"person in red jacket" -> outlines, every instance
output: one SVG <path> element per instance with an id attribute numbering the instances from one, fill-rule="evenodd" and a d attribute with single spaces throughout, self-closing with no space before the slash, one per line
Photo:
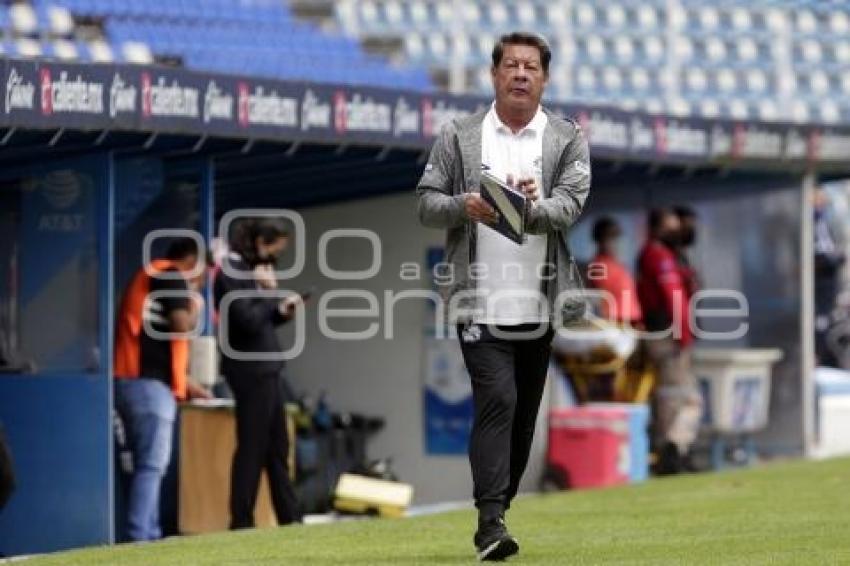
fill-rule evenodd
<path id="1" fill-rule="evenodd" d="M 702 414 L 702 400 L 695 377 L 691 372 L 689 348 L 693 341 L 689 320 L 689 290 L 675 253 L 681 229 L 680 219 L 672 209 L 654 209 L 649 214 L 649 238 L 639 255 L 637 289 L 644 317 L 644 324 L 647 331 L 654 334 L 646 339 L 647 352 L 656 369 L 654 440 L 659 456 L 658 473 L 677 473 L 690 467 L 690 449 L 696 438 Z"/>
<path id="2" fill-rule="evenodd" d="M 699 291 L 701 287 L 699 275 L 692 263 L 687 251 L 692 248 L 696 243 L 697 221 L 697 216 L 695 210 L 687 206 L 678 206 L 673 209 L 680 220 L 680 236 L 674 251 L 677 257 L 689 300 Z"/>

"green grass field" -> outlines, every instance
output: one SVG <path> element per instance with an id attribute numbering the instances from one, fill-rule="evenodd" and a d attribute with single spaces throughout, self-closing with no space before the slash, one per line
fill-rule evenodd
<path id="1" fill-rule="evenodd" d="M 521 544 L 521 554 L 508 562 L 518 564 L 790 564 L 850 564 L 850 459 L 816 463 L 796 462 L 765 466 L 759 469 L 655 480 L 639 486 L 520 498 L 508 515 L 508 524 Z M 470 510 L 407 519 L 362 521 L 180 538 L 158 543 L 101 548 L 57 554 L 24 562 L 28 565 L 96 565 L 290 564 L 294 565 L 459 564 L 475 562 L 471 541 L 474 513 Z"/>

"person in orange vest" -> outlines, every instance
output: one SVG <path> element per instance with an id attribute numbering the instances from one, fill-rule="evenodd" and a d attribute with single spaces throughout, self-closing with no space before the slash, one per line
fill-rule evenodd
<path id="1" fill-rule="evenodd" d="M 602 217 L 593 225 L 592 236 L 597 246 L 597 253 L 588 266 L 587 277 L 590 286 L 608 294 L 600 303 L 600 315 L 605 319 L 628 324 L 633 327 L 638 326 L 642 319 L 642 313 L 633 277 L 617 256 L 617 244 L 621 237 L 622 231 L 618 223 L 611 217 Z"/>
<path id="2" fill-rule="evenodd" d="M 681 236 L 681 223 L 676 213 L 669 209 L 654 209 L 649 214 L 649 238 L 639 255 L 637 289 L 643 313 L 645 330 L 658 334 L 645 340 L 647 352 L 657 371 L 654 399 L 655 411 L 655 444 L 659 454 L 658 472 L 664 474 L 680 473 L 690 467 L 690 449 L 696 438 L 702 414 L 702 400 L 697 383 L 690 366 L 690 347 L 693 341 L 689 318 L 689 289 L 675 252 Z"/>
<path id="3" fill-rule="evenodd" d="M 159 519 L 160 491 L 163 477 L 171 458 L 173 429 L 176 412 L 176 402 L 192 398 L 209 398 L 209 393 L 188 377 L 189 340 L 179 334 L 190 332 L 197 324 L 200 306 L 189 293 L 200 288 L 206 268 L 206 258 L 200 257 L 197 243 L 192 238 L 180 238 L 171 243 L 164 258 L 155 260 L 135 274 L 122 299 L 117 321 L 114 366 L 116 407 L 125 425 L 133 457 L 133 470 L 128 499 L 126 523 L 127 535 L 134 541 L 154 540 L 162 537 Z"/>

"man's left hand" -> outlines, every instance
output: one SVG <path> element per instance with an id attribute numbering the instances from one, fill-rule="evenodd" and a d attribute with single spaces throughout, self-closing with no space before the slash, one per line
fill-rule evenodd
<path id="1" fill-rule="evenodd" d="M 538 188 L 535 179 L 531 178 L 522 178 L 517 181 L 515 186 L 519 190 L 532 202 L 537 201 L 540 197 Z"/>

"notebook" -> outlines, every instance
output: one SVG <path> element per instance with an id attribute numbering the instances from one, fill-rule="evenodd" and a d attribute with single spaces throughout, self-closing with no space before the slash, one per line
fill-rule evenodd
<path id="1" fill-rule="evenodd" d="M 496 210 L 498 217 L 497 222 L 488 226 L 514 242 L 521 244 L 526 240 L 525 225 L 525 212 L 527 197 L 522 193 L 512 188 L 498 178 L 484 170 L 481 174 L 481 197 Z"/>

